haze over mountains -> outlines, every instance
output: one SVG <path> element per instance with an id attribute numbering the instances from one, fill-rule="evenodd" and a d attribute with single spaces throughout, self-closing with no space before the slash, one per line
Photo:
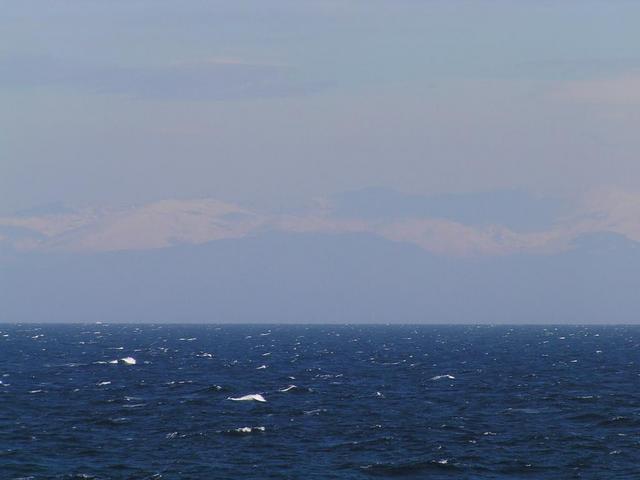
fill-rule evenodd
<path id="1" fill-rule="evenodd" d="M 614 191 L 589 197 L 581 205 L 509 191 L 429 197 L 410 195 L 383 189 L 367 189 L 316 201 L 308 210 L 289 213 L 258 211 L 211 199 L 168 200 L 122 209 L 70 209 L 58 205 L 0 219 L 2 277 L 0 293 L 2 321 L 299 322 L 607 322 L 634 322 L 640 305 L 637 277 L 640 266 L 639 237 L 629 193 Z"/>
<path id="2" fill-rule="evenodd" d="M 640 2 L 567 1 L 551 2 L 400 0 L 299 2 L 294 0 L 81 2 L 62 0 L 55 2 L 5 2 L 0 20 L 0 193 L 0 321 L 343 321 L 582 322 L 637 321 L 637 247 L 640 237 L 639 94 Z"/>

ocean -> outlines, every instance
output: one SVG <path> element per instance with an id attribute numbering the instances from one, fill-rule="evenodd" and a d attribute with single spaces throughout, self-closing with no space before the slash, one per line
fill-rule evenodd
<path id="1" fill-rule="evenodd" d="M 357 479 L 382 478 L 467 479 L 640 479 L 640 326 L 546 326 L 170 325 L 87 324 L 81 325 L 1 325 L 0 330 L 0 479 Z"/>

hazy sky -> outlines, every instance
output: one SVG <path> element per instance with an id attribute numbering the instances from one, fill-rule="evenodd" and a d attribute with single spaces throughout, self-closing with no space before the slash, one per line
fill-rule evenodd
<path id="1" fill-rule="evenodd" d="M 0 1 L 0 321 L 196 321 L 637 322 L 640 255 L 640 28 L 640 1 L 275 0 L 112 0 Z"/>
<path id="2" fill-rule="evenodd" d="M 58 201 L 74 204 L 123 205 L 172 198 L 212 197 L 245 204 L 282 205 L 370 186 L 381 186 L 419 194 L 517 189 L 546 194 L 575 196 L 604 186 L 640 190 L 640 136 L 636 133 L 640 120 L 640 3 L 635 1 L 489 1 L 373 0 L 271 1 L 61 0 L 53 2 L 0 0 L 0 214 Z"/>

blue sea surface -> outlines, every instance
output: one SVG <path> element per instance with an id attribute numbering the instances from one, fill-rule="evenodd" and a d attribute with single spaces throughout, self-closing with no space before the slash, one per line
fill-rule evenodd
<path id="1" fill-rule="evenodd" d="M 640 479 L 640 326 L 440 326 L 128 325 L 110 324 L 62 325 L 4 325 L 0 325 L 0 479 L 339 479 L 396 478 L 459 479 Z M 230 400 L 260 394 L 252 400 Z"/>

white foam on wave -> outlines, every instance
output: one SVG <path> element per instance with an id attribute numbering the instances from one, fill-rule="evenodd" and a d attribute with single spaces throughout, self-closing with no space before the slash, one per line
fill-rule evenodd
<path id="1" fill-rule="evenodd" d="M 134 365 L 137 363 L 136 359 L 132 357 L 125 357 L 123 358 L 106 361 L 98 361 L 92 363 L 94 364 L 114 364 Z"/>
<path id="2" fill-rule="evenodd" d="M 267 367 L 267 365 L 262 365 L 256 368 L 256 369 L 260 370 L 262 369 L 266 369 Z"/>
<path id="3" fill-rule="evenodd" d="M 235 429 L 235 432 L 242 433 L 251 433 L 256 431 L 263 432 L 266 430 L 264 426 L 258 426 L 254 427 L 242 427 Z"/>
<path id="4" fill-rule="evenodd" d="M 266 402 L 266 399 L 260 394 L 250 394 L 239 397 L 228 397 L 228 400 L 237 401 L 251 401 Z"/>
<path id="5" fill-rule="evenodd" d="M 111 381 L 103 381 L 98 383 L 97 382 L 97 386 L 101 386 L 110 385 L 111 383 Z"/>
<path id="6" fill-rule="evenodd" d="M 320 409 L 316 409 L 302 412 L 306 415 L 318 415 L 321 413 L 327 412 L 327 409 L 322 408 L 318 408 Z"/>
<path id="7" fill-rule="evenodd" d="M 438 375 L 431 378 L 431 380 L 450 379 L 452 380 L 456 378 L 452 375 L 448 374 L 443 374 L 445 375 Z"/>
<path id="8" fill-rule="evenodd" d="M 295 385 L 290 385 L 285 388 L 279 390 L 279 391 L 284 393 L 285 392 L 289 392 L 287 391 L 293 390 L 299 388 Z"/>

